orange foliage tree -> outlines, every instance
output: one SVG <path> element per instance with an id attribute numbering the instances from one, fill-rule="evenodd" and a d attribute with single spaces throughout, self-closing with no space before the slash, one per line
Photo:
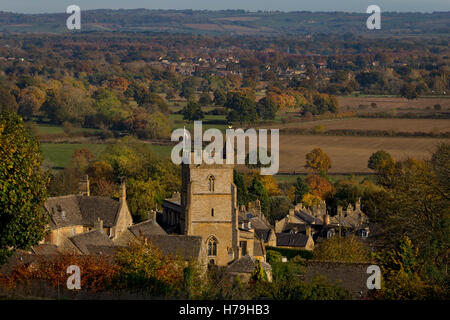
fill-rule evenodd
<path id="1" fill-rule="evenodd" d="M 306 182 L 308 185 L 313 195 L 322 198 L 320 199 L 324 199 L 328 196 L 332 194 L 334 190 L 333 187 L 328 180 L 318 175 L 314 174 L 310 175 L 306 178 Z"/>

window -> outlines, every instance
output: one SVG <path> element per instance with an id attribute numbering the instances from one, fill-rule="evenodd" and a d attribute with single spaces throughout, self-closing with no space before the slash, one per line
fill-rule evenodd
<path id="1" fill-rule="evenodd" d="M 212 208 L 211 211 L 211 216 L 214 217 L 214 208 Z"/>
<path id="2" fill-rule="evenodd" d="M 327 238 L 330 238 L 334 235 L 334 231 L 330 230 L 327 232 Z"/>
<path id="3" fill-rule="evenodd" d="M 361 233 L 362 238 L 367 238 L 367 231 L 366 230 L 362 230 Z"/>
<path id="4" fill-rule="evenodd" d="M 209 183 L 209 190 L 210 192 L 214 192 L 215 186 L 215 180 L 214 176 L 211 175 L 211 177 L 210 175 L 208 179 Z"/>
<path id="5" fill-rule="evenodd" d="M 213 238 L 212 238 L 208 240 L 208 256 L 217 256 L 217 241 Z"/>

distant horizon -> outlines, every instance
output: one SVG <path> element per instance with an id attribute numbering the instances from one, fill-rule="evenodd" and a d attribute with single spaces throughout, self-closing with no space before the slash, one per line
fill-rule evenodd
<path id="1" fill-rule="evenodd" d="M 334 12 L 357 13 L 366 13 L 366 10 L 369 5 L 377 5 L 381 8 L 382 12 L 412 13 L 450 12 L 450 1 L 446 0 L 432 0 L 428 1 L 418 0 L 378 0 L 374 1 L 356 0 L 343 0 L 338 3 L 331 0 L 317 0 L 313 1 L 291 0 L 280 0 L 275 3 L 268 0 L 230 0 L 225 3 L 219 3 L 215 1 L 207 0 L 191 0 L 187 6 L 186 1 L 178 0 L 152 0 L 149 5 L 149 1 L 139 0 L 128 0 L 125 2 L 121 0 L 30 0 L 17 0 L 13 1 L 7 0 L 0 0 L 0 11 L 12 13 L 27 14 L 44 14 L 65 13 L 66 8 L 70 5 L 74 4 L 79 6 L 83 10 L 118 10 L 122 9 L 127 10 L 145 9 L 152 10 L 190 10 L 199 11 L 204 10 L 211 11 L 234 10 L 243 10 L 256 13 L 259 11 L 266 12 L 300 12 L 304 11 L 315 12 Z"/>
<path id="2" fill-rule="evenodd" d="M 137 10 L 160 11 L 204 11 L 211 12 L 234 11 L 244 11 L 247 13 L 299 13 L 303 12 L 320 13 L 333 13 L 362 14 L 366 14 L 366 12 L 352 11 L 348 11 L 330 10 L 331 11 L 318 10 L 261 10 L 233 9 L 166 9 L 144 8 L 94 8 L 86 9 L 80 8 L 84 11 L 108 10 L 115 11 L 130 11 Z M 59 14 L 66 14 L 66 11 L 62 11 L 36 12 L 28 12 L 8 11 L 0 9 L 0 12 L 13 14 L 34 15 Z M 422 11 L 398 11 L 394 10 L 390 11 L 385 10 L 384 13 L 394 13 L 405 14 L 418 13 L 422 14 L 443 13 L 450 12 L 450 8 L 449 10 L 437 10 L 428 12 Z"/>

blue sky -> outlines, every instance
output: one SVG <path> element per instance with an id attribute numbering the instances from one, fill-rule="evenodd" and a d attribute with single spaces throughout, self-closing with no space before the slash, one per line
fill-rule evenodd
<path id="1" fill-rule="evenodd" d="M 101 8 L 118 9 L 122 8 L 126 9 L 131 8 L 166 9 L 207 9 L 211 10 L 230 9 L 243 9 L 252 11 L 263 10 L 298 11 L 304 10 L 313 11 L 333 11 L 364 12 L 368 5 L 374 4 L 379 5 L 382 11 L 396 11 L 405 12 L 418 11 L 422 12 L 443 11 L 450 11 L 450 0 L 374 0 L 370 1 L 362 0 L 287 0 L 226 0 L 228 1 L 209 0 L 96 0 L 0 0 L 0 11 L 6 11 L 28 13 L 59 12 L 64 12 L 68 5 L 75 4 L 80 6 L 82 10 Z"/>

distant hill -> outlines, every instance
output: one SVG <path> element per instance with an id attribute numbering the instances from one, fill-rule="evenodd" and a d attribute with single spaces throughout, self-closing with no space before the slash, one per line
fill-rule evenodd
<path id="1" fill-rule="evenodd" d="M 102 9 L 82 11 L 82 32 L 102 31 L 121 32 L 160 32 L 206 34 L 265 35 L 271 36 L 280 35 L 301 35 L 317 33 L 349 33 L 376 35 L 381 36 L 385 35 L 450 34 L 450 12 L 418 13 L 396 13 L 390 12 L 382 13 L 381 30 L 368 30 L 365 25 L 369 14 L 361 13 L 327 12 L 249 12 L 242 10 L 208 11 L 180 10 L 149 10 L 145 9 L 117 10 Z M 66 27 L 67 14 L 18 14 L 6 12 L 0 12 L 0 32 L 32 32 L 59 33 L 70 32 Z"/>

